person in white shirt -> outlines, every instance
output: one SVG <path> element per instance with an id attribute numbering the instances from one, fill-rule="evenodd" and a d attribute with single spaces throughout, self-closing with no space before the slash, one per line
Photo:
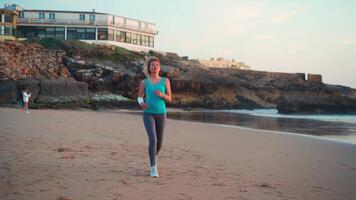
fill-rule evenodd
<path id="1" fill-rule="evenodd" d="M 23 107 L 25 113 L 29 113 L 28 109 L 29 101 L 30 96 L 31 98 L 31 94 L 28 89 L 27 87 L 26 90 L 25 88 L 22 92 L 24 105 L 24 109 Z"/>

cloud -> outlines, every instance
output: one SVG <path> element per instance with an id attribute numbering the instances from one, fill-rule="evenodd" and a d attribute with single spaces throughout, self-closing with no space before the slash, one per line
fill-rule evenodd
<path id="1" fill-rule="evenodd" d="M 243 5 L 221 8 L 219 12 L 213 11 L 215 12 L 209 12 L 205 13 L 205 21 L 209 22 L 207 23 L 205 28 L 207 32 L 219 32 L 224 35 L 231 36 L 236 36 L 243 32 L 252 21 L 258 20 L 261 15 L 262 15 L 262 11 L 259 5 L 251 4 L 247 5 Z"/>
<path id="2" fill-rule="evenodd" d="M 255 36 L 256 39 L 261 40 L 270 40 L 274 38 L 275 38 L 275 36 L 270 34 L 259 34 Z"/>
<path id="3" fill-rule="evenodd" d="M 218 9 L 215 7 L 203 10 L 199 10 L 198 12 L 206 23 L 202 28 L 206 32 L 214 33 L 219 32 L 220 35 L 231 36 L 237 36 L 244 32 L 248 31 L 256 27 L 260 26 L 273 24 L 278 23 L 284 23 L 307 10 L 305 6 L 301 6 L 289 9 L 276 8 L 271 5 L 266 4 L 262 3 L 249 3 L 245 4 L 237 3 L 232 4 L 228 4 L 220 5 Z M 270 36 L 264 37 L 259 36 L 258 39 L 270 39 Z"/>
<path id="4" fill-rule="evenodd" d="M 356 39 L 346 39 L 342 41 L 341 40 L 341 44 L 348 45 L 352 45 L 356 44 Z"/>
<path id="5" fill-rule="evenodd" d="M 288 10 L 280 10 L 272 13 L 270 17 L 270 21 L 273 22 L 277 23 L 281 22 L 285 22 L 289 20 L 296 15 L 297 15 L 305 11 L 307 9 L 304 6 L 302 7 L 300 7 Z"/>
<path id="6" fill-rule="evenodd" d="M 288 47 L 296 49 L 303 48 L 304 46 L 304 44 L 296 43 L 291 43 L 293 44 L 289 44 Z"/>

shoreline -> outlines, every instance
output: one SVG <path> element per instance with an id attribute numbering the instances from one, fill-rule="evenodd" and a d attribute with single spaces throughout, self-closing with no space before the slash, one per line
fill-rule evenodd
<path id="1" fill-rule="evenodd" d="M 0 199 L 32 199 L 45 200 L 65 197 L 71 200 L 84 199 L 165 199 L 169 196 L 173 199 L 246 199 L 254 200 L 267 199 L 336 199 L 347 200 L 355 198 L 356 160 L 356 146 L 341 143 L 309 138 L 300 135 L 284 134 L 273 134 L 269 131 L 257 130 L 219 125 L 168 119 L 162 151 L 159 156 L 159 165 L 160 179 L 153 179 L 148 176 L 147 138 L 142 122 L 141 116 L 124 113 L 112 113 L 106 112 L 58 110 L 49 109 L 43 110 L 31 110 L 30 114 L 23 113 L 20 109 L 0 108 L 0 186 Z"/>
<path id="2" fill-rule="evenodd" d="M 204 124 L 210 124 L 225 127 L 229 127 L 248 130 L 265 132 L 281 134 L 287 134 L 304 137 L 329 141 L 334 142 L 338 142 L 348 144 L 356 145 L 356 135 L 322 135 L 320 136 L 302 133 L 295 132 L 281 131 L 275 130 L 261 129 L 244 126 L 239 125 L 235 125 L 223 124 L 219 123 L 207 122 L 191 121 L 183 119 L 179 119 L 169 118 L 171 120 L 199 123 Z M 116 109 L 112 110 L 103 110 L 98 112 L 127 113 L 134 114 L 138 114 L 142 112 L 141 110 L 133 110 L 119 109 Z M 188 111 L 181 109 L 174 108 L 172 109 L 168 109 L 168 113 L 171 112 L 201 112 L 201 110 L 196 110 Z M 311 120 L 318 121 L 314 119 L 309 119 L 307 120 Z M 254 116 L 257 117 L 261 117 L 259 116 Z"/>
<path id="3" fill-rule="evenodd" d="M 190 121 L 186 120 L 170 119 L 171 120 L 179 121 L 190 122 L 201 124 L 210 124 L 216 126 L 227 127 L 234 128 L 238 129 L 243 130 L 255 131 L 265 133 L 279 134 L 286 135 L 291 135 L 299 137 L 303 137 L 313 139 L 331 142 L 334 142 L 351 145 L 356 145 L 356 140 L 354 141 L 350 141 L 341 139 L 338 137 L 345 137 L 343 136 L 332 135 L 326 136 L 318 136 L 300 133 L 289 132 L 285 131 L 280 131 L 261 129 L 253 128 L 235 125 L 222 124 L 216 123 L 204 122 Z"/>
<path id="4" fill-rule="evenodd" d="M 258 131 L 275 133 L 280 134 L 288 134 L 305 137 L 324 140 L 334 142 L 338 142 L 348 144 L 356 145 L 356 135 L 321 135 L 321 136 L 302 133 L 285 131 L 262 129 L 238 125 L 221 124 L 219 123 L 207 122 L 191 121 L 183 119 L 174 119 L 170 118 L 170 120 L 175 120 L 179 121 L 192 122 L 206 124 L 214 124 L 212 125 L 231 127 L 241 129 L 251 130 Z M 113 108 L 115 109 L 109 108 L 93 109 L 87 108 L 79 107 L 75 109 L 63 108 L 57 109 L 53 108 L 49 108 L 31 109 L 29 110 L 54 110 L 77 111 L 90 111 L 95 112 L 116 113 L 122 113 L 137 114 L 142 112 L 142 109 L 128 108 Z M 197 112 L 212 111 L 208 109 L 193 109 L 185 110 L 182 108 L 168 108 L 166 113 L 173 112 Z M 22 109 L 17 107 L 0 107 L 1 108 L 18 109 Z M 306 119 L 308 120 L 321 121 L 325 120 L 310 119 Z M 267 116 L 250 115 L 256 117 L 265 117 Z M 338 121 L 332 121 L 335 122 L 340 122 Z"/>

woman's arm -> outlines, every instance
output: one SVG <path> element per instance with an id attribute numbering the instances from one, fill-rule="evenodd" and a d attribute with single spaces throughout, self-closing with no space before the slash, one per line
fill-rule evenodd
<path id="1" fill-rule="evenodd" d="M 142 109 L 146 109 L 148 108 L 148 104 L 144 103 L 143 98 L 145 95 L 145 83 L 143 79 L 140 83 L 138 95 L 138 99 L 137 97 L 139 103 L 142 108 Z"/>
<path id="2" fill-rule="evenodd" d="M 172 100 L 172 94 L 170 82 L 168 78 L 167 77 L 165 82 L 166 90 L 166 94 L 162 97 L 165 101 L 170 103 Z"/>
<path id="3" fill-rule="evenodd" d="M 144 95 L 145 91 L 145 83 L 143 79 L 140 83 L 138 95 L 138 97 L 142 97 L 143 98 L 145 94 Z"/>

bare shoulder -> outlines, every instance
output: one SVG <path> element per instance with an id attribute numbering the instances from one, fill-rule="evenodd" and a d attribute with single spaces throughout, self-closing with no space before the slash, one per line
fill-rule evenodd
<path id="1" fill-rule="evenodd" d="M 165 82 L 166 84 L 170 84 L 170 82 L 169 78 L 165 78 Z"/>
<path id="2" fill-rule="evenodd" d="M 145 80 L 144 79 L 140 81 L 140 85 L 144 86 L 145 84 Z"/>

